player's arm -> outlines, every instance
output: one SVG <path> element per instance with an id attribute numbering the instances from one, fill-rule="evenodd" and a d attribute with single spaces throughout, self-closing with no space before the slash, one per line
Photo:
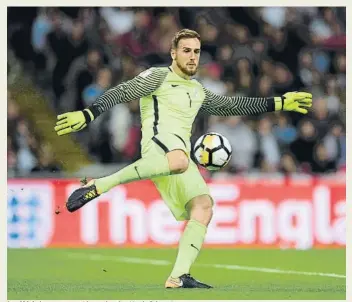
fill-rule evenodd
<path id="1" fill-rule="evenodd" d="M 55 127 L 55 130 L 59 136 L 73 132 L 79 131 L 85 128 L 87 124 L 97 118 L 97 117 L 117 104 L 129 102 L 149 95 L 159 88 L 165 79 L 167 74 L 167 71 L 155 68 L 150 68 L 128 81 L 122 83 L 106 91 L 99 97 L 96 100 L 92 105 L 82 111 L 69 112 L 57 116 L 58 120 Z"/>
<path id="2" fill-rule="evenodd" d="M 272 97 L 268 98 L 260 97 L 234 97 L 218 95 L 203 87 L 205 94 L 205 99 L 199 111 L 205 113 L 212 115 L 225 116 L 257 115 L 263 113 L 283 110 L 286 111 L 295 111 L 304 114 L 308 113 L 307 108 L 312 107 L 312 96 L 310 93 L 300 92 L 289 92 L 280 97 Z"/>

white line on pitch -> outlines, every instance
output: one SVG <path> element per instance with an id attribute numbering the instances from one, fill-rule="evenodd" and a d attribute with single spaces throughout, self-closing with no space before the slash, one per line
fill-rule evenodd
<path id="1" fill-rule="evenodd" d="M 237 265 L 215 264 L 214 264 L 199 264 L 199 266 L 201 266 L 219 268 L 234 270 L 250 271 L 261 272 L 269 273 L 286 274 L 304 275 L 311 276 L 333 277 L 334 278 L 347 278 L 345 277 L 347 276 L 333 273 L 310 272 L 299 271 L 287 270 L 276 269 L 260 267 L 243 266 Z"/>
<path id="2" fill-rule="evenodd" d="M 69 257 L 74 258 L 81 259 L 83 258 L 96 261 L 110 261 L 126 263 L 150 264 L 157 265 L 169 265 L 172 263 L 166 260 L 150 259 L 131 257 L 122 257 L 108 256 L 101 254 L 95 254 L 73 253 L 68 253 Z"/>
<path id="3" fill-rule="evenodd" d="M 233 270 L 248 271 L 261 272 L 265 273 L 288 274 L 300 275 L 315 276 L 327 277 L 338 278 L 346 278 L 346 276 L 344 275 L 332 273 L 310 272 L 277 269 L 258 267 L 236 265 L 220 264 L 194 264 L 197 266 L 208 267 Z M 127 263 L 148 264 L 165 266 L 173 264 L 171 262 L 166 260 L 152 259 L 133 257 L 108 256 L 101 254 L 94 254 L 74 253 L 70 253 L 67 255 L 71 258 L 82 259 L 87 259 L 95 261 L 111 261 L 123 263 Z"/>

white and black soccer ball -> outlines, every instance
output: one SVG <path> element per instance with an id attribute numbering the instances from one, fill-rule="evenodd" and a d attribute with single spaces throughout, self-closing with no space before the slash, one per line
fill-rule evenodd
<path id="1" fill-rule="evenodd" d="M 227 138 L 222 135 L 218 133 L 213 132 L 209 132 L 199 137 L 194 146 L 193 150 L 196 161 L 202 166 L 209 170 L 214 171 L 218 170 L 226 166 L 231 158 L 232 154 L 232 149 L 230 144 Z"/>

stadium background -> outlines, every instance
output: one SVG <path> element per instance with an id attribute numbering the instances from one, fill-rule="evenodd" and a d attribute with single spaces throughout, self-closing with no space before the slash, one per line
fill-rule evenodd
<path id="1" fill-rule="evenodd" d="M 307 116 L 291 113 L 274 113 L 253 117 L 216 117 L 198 116 L 194 128 L 193 142 L 204 132 L 211 130 L 221 133 L 230 140 L 233 150 L 232 162 L 223 170 L 213 174 L 200 170 L 209 183 L 216 201 L 215 214 L 206 239 L 206 245 L 232 248 L 234 252 L 238 247 L 257 248 L 268 247 L 286 249 L 345 248 L 346 94 L 346 9 L 329 7 L 203 8 L 117 8 L 113 7 L 95 8 L 17 8 L 8 8 L 7 166 L 8 170 L 8 247 L 163 247 L 176 246 L 184 224 L 175 222 L 152 185 L 147 181 L 118 187 L 75 214 L 66 213 L 63 206 L 67 197 L 79 184 L 80 178 L 105 176 L 139 158 L 140 125 L 138 101 L 118 105 L 84 130 L 72 136 L 58 138 L 53 130 L 57 114 L 71 110 L 80 110 L 89 105 L 108 88 L 131 78 L 151 66 L 164 66 L 170 63 L 169 50 L 172 37 L 176 31 L 184 27 L 198 30 L 202 39 L 201 62 L 197 78 L 208 89 L 223 95 L 267 96 L 280 95 L 288 91 L 300 90 L 313 92 L 313 108 Z M 340 257 L 335 260 L 341 264 L 345 260 Z"/>

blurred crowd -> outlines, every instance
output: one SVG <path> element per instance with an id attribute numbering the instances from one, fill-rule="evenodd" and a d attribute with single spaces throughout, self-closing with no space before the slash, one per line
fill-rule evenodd
<path id="1" fill-rule="evenodd" d="M 13 175 L 19 176 L 26 175 L 30 172 L 56 172 L 60 171 L 60 167 L 55 162 L 53 158 L 53 153 L 50 146 L 44 142 L 36 133 L 34 125 L 32 125 L 20 111 L 17 105 L 14 101 L 10 92 L 8 90 L 7 105 L 7 168 L 8 176 Z"/>
<path id="2" fill-rule="evenodd" d="M 345 169 L 346 161 L 345 117 L 346 99 L 346 8 L 289 7 L 242 8 L 238 7 L 226 8 L 88 8 L 27 8 L 21 16 L 18 8 L 9 8 L 9 45 L 31 73 L 36 83 L 46 94 L 57 112 L 80 110 L 89 105 L 107 89 L 131 78 L 151 66 L 168 66 L 170 62 L 170 43 L 175 32 L 184 27 L 198 31 L 202 39 L 202 55 L 197 79 L 207 88 L 218 94 L 266 97 L 297 90 L 313 92 L 313 108 L 307 116 L 291 113 L 265 114 L 258 117 L 215 117 L 199 116 L 194 126 L 194 140 L 206 131 L 216 131 L 226 136 L 232 144 L 233 156 L 226 169 L 232 173 L 252 171 L 294 173 L 298 172 L 315 173 L 327 173 Z M 119 105 L 94 122 L 80 137 L 96 160 L 103 163 L 135 161 L 140 155 L 139 143 L 141 138 L 138 99 L 127 104 Z M 10 133 L 10 145 L 14 143 L 13 133 Z M 32 149 L 30 139 L 27 143 L 27 150 Z M 23 128 L 22 121 L 13 128 Z M 20 151 L 16 160 L 20 161 Z M 14 155 L 11 164 L 16 161 Z"/>

